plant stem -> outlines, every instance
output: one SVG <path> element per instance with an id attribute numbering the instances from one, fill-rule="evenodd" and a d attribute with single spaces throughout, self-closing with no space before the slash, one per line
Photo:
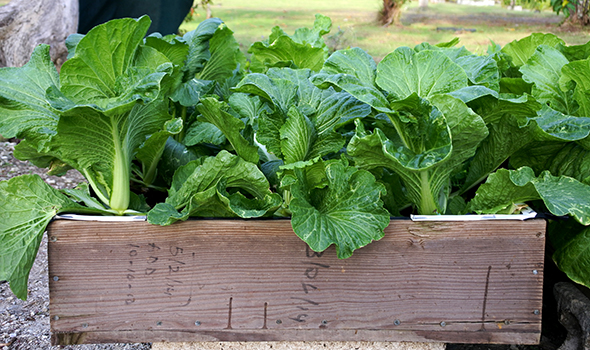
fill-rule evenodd
<path id="1" fill-rule="evenodd" d="M 406 148 L 411 149 L 410 146 L 409 142 L 406 140 L 405 135 L 401 130 L 399 123 L 400 122 L 398 118 L 393 118 L 391 115 L 387 114 L 389 119 L 394 127 L 400 139 Z"/>
<path id="2" fill-rule="evenodd" d="M 89 184 L 95 193 L 98 197 L 105 205 L 109 205 L 109 201 L 98 185 L 95 181 L 94 176 L 93 178 L 86 168 L 82 170 L 82 171 Z"/>
<path id="3" fill-rule="evenodd" d="M 148 187 L 150 187 L 156 178 L 157 172 L 157 167 L 163 153 L 165 147 L 164 146 L 166 145 L 162 145 L 162 146 L 158 151 L 156 156 L 149 165 L 149 166 L 146 170 L 144 167 L 143 174 L 143 180 L 141 183 Z M 142 166 L 145 166 L 146 164 L 142 162 Z"/>
<path id="4" fill-rule="evenodd" d="M 433 195 L 431 185 L 429 180 L 428 171 L 420 171 L 420 191 L 421 189 L 419 206 L 418 208 L 419 214 L 426 215 L 442 214 L 439 209 L 436 201 Z"/>
<path id="5" fill-rule="evenodd" d="M 118 137 L 119 131 L 115 120 L 113 123 L 113 135 L 112 133 L 115 149 L 115 154 L 113 174 L 113 184 L 109 206 L 121 215 L 128 209 L 130 198 L 130 163 L 128 155 L 124 150 Z"/>

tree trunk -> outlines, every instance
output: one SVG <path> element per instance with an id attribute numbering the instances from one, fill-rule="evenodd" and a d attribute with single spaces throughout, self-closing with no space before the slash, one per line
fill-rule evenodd
<path id="1" fill-rule="evenodd" d="M 24 65 L 29 59 L 35 47 L 42 43 L 51 45 L 50 51 L 53 62 L 60 68 L 67 56 L 67 50 L 64 43 L 67 36 L 77 31 L 78 19 L 78 0 L 53 0 L 49 1 L 37 0 L 13 0 L 7 5 L 0 7 L 0 67 L 10 66 L 15 67 Z"/>
<path id="2" fill-rule="evenodd" d="M 212 15 L 211 6 L 210 2 L 207 2 L 206 7 L 206 19 L 208 19 L 212 18 Z"/>
<path id="3" fill-rule="evenodd" d="M 590 24 L 590 19 L 588 15 L 589 9 L 589 1 L 587 0 L 580 0 L 578 1 L 577 1 L 575 6 L 576 12 L 575 16 L 576 18 L 576 22 L 582 26 L 586 26 Z"/>
<path id="4" fill-rule="evenodd" d="M 396 2 L 397 1 L 391 0 L 383 0 L 383 7 L 379 15 L 379 20 L 383 26 L 387 27 L 393 23 L 399 23 L 399 18 L 401 14 L 401 5 Z"/>

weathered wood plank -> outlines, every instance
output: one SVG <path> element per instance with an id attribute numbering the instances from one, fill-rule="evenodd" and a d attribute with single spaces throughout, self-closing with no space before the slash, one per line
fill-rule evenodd
<path id="1" fill-rule="evenodd" d="M 540 335 L 545 221 L 541 220 L 524 221 L 432 222 L 392 221 L 383 239 L 359 250 L 350 259 L 338 260 L 332 247 L 323 254 L 313 253 L 293 233 L 288 220 L 199 220 L 163 227 L 140 223 L 81 222 L 59 220 L 49 226 L 50 307 L 55 343 L 127 341 L 276 340 L 354 340 L 429 341 L 491 343 L 536 343 Z"/>

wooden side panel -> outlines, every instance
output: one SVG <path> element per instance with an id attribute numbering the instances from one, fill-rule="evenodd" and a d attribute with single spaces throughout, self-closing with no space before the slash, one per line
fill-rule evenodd
<path id="1" fill-rule="evenodd" d="M 383 239 L 357 251 L 347 260 L 338 260 L 332 247 L 322 254 L 313 252 L 293 233 L 288 220 L 195 220 L 163 228 L 143 223 L 84 222 L 59 220 L 49 226 L 49 261 L 51 326 L 56 344 L 123 341 L 275 340 L 430 341 L 481 343 L 537 343 L 540 336 L 545 221 L 541 220 L 524 221 L 432 222 L 392 221 Z"/>

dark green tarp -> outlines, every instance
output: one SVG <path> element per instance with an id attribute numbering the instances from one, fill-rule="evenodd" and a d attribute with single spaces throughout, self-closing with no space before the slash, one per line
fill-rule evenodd
<path id="1" fill-rule="evenodd" d="M 84 34 L 96 25 L 104 23 L 112 19 L 129 17 L 136 18 L 146 14 L 150 16 L 152 23 L 148 33 L 158 32 L 164 35 L 177 33 L 178 28 L 188 13 L 193 3 L 193 0 L 79 0 L 79 21 L 78 32 Z"/>

